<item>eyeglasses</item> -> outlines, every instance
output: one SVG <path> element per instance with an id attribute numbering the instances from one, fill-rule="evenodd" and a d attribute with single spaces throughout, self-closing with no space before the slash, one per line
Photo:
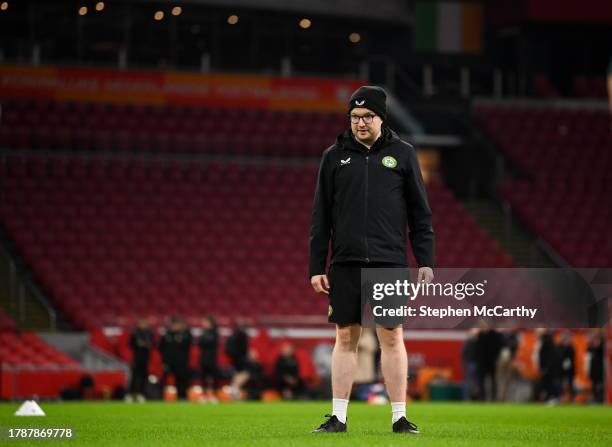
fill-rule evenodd
<path id="1" fill-rule="evenodd" d="M 351 123 L 356 124 L 358 124 L 360 119 L 362 119 L 365 125 L 366 124 L 371 124 L 373 120 L 373 119 L 376 115 L 372 114 L 360 115 L 350 114 L 350 119 Z"/>

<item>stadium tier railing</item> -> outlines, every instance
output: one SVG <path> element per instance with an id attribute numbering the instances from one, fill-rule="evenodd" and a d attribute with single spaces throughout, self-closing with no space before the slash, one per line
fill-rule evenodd
<path id="1" fill-rule="evenodd" d="M 27 270 L 13 254 L 8 240 L 0 227 L 0 299 L 8 311 L 15 316 L 16 322 L 19 328 L 56 330 L 56 312 L 37 286 L 33 283 Z"/>

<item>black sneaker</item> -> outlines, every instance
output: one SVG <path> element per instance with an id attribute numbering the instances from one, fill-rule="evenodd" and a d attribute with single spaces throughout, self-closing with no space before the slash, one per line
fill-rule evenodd
<path id="1" fill-rule="evenodd" d="M 402 417 L 393 424 L 392 429 L 394 433 L 403 433 L 418 434 L 420 433 L 417 427 L 414 423 L 408 421 L 405 417 Z"/>
<path id="2" fill-rule="evenodd" d="M 330 418 L 319 427 L 311 432 L 313 433 L 338 433 L 347 431 L 347 424 L 340 422 L 336 416 L 327 414 L 324 416 Z"/>

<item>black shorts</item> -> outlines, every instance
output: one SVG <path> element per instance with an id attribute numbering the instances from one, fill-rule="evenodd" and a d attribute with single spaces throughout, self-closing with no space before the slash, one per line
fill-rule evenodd
<path id="1" fill-rule="evenodd" d="M 363 305 L 361 297 L 361 268 L 406 268 L 408 266 L 389 263 L 368 263 L 352 262 L 350 263 L 338 263 L 331 265 L 328 277 L 330 286 L 329 295 L 328 322 L 340 325 L 357 324 L 361 324 L 362 320 Z"/>
<path id="2" fill-rule="evenodd" d="M 202 380 L 210 378 L 216 380 L 219 376 L 219 370 L 217 365 L 216 364 L 208 363 L 201 363 L 200 368 Z"/>

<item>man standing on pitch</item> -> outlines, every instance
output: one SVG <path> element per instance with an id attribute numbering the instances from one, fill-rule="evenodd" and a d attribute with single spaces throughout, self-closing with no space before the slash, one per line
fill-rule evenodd
<path id="1" fill-rule="evenodd" d="M 312 286 L 317 293 L 329 294 L 328 321 L 336 324 L 336 341 L 332 356 L 332 378 L 333 408 L 328 420 L 313 432 L 346 432 L 347 408 L 356 368 L 358 343 L 361 332 L 361 268 L 390 268 L 407 266 L 406 247 L 406 226 L 410 228 L 409 237 L 418 266 L 418 281 L 429 282 L 433 279 L 434 251 L 434 236 L 431 220 L 431 212 L 414 148 L 385 125 L 387 112 L 385 91 L 381 87 L 364 86 L 353 92 L 348 105 L 351 128 L 338 137 L 335 144 L 323 152 L 318 175 L 310 232 L 310 256 L 309 273 Z M 400 326 L 390 328 L 378 326 L 376 330 L 381 346 L 381 366 L 392 408 L 392 431 L 398 433 L 419 433 L 416 425 L 406 420 L 407 356 L 403 338 L 403 330 Z M 331 265 L 328 278 L 325 270 L 330 238 L 332 243 Z"/>

